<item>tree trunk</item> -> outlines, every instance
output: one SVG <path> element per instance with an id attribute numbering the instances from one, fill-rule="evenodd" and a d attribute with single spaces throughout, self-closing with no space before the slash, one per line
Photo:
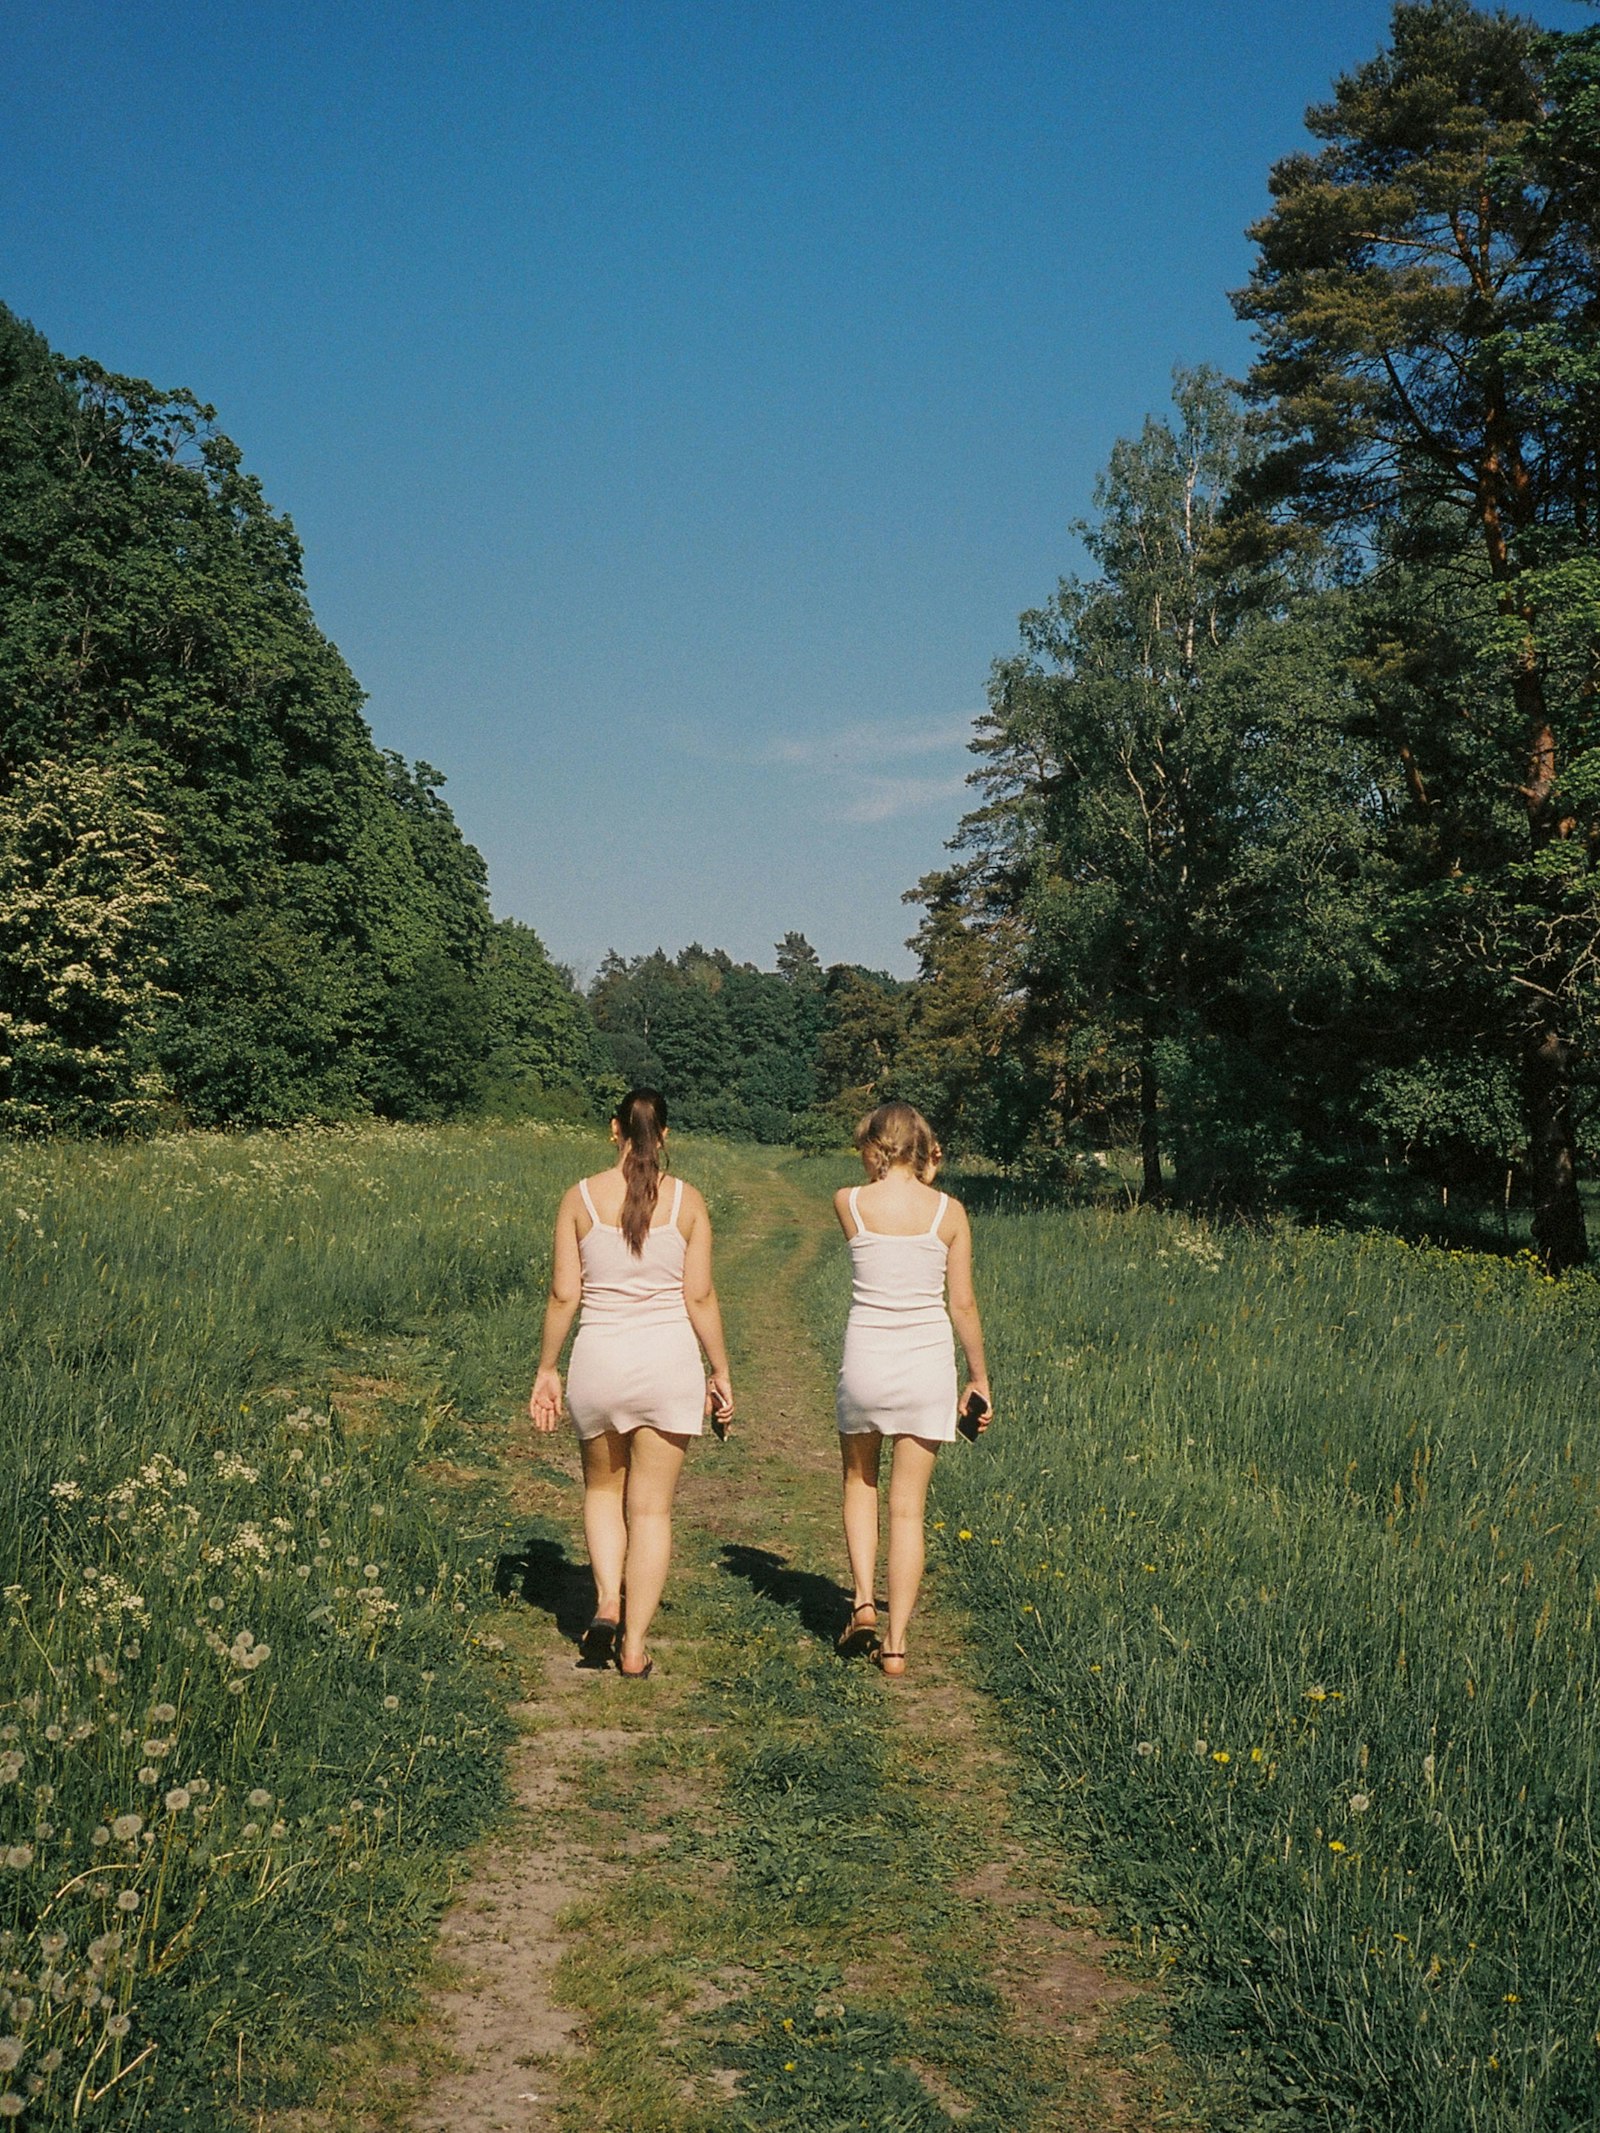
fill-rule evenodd
<path id="1" fill-rule="evenodd" d="M 1548 1273 L 1558 1276 L 1588 1260 L 1586 1224 L 1578 1190 L 1571 1096 L 1571 1044 L 1556 1027 L 1547 1024 L 1531 1033 L 1524 1058 L 1524 1098 L 1528 1135 L 1526 1166 L 1531 1190 L 1533 1246 Z"/>
<path id="2" fill-rule="evenodd" d="M 1140 1108 L 1140 1146 L 1142 1165 L 1141 1203 L 1157 1203 L 1164 1197 L 1160 1152 L 1158 1112 L 1159 1087 L 1156 1069 L 1148 1053 L 1141 1053 L 1139 1062 Z"/>

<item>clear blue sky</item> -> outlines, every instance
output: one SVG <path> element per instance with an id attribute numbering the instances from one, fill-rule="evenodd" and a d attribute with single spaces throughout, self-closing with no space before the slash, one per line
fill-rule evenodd
<path id="1" fill-rule="evenodd" d="M 1250 268 L 1243 227 L 1264 208 L 1269 163 L 1302 143 L 1302 108 L 1385 39 L 1382 0 L 453 0 L 8 1 L 0 21 L 0 295 L 61 348 L 207 397 L 304 540 L 315 612 L 366 687 L 377 739 L 444 769 L 458 819 L 489 859 L 496 910 L 528 920 L 583 971 L 604 953 L 700 940 L 764 962 L 784 928 L 806 930 L 824 957 L 908 968 L 901 892 L 937 863 L 963 805 L 963 733 L 1016 621 L 1076 559 L 1068 531 L 1113 440 L 1165 401 L 1175 360 L 1243 369 L 1249 349 L 1225 299 Z"/>

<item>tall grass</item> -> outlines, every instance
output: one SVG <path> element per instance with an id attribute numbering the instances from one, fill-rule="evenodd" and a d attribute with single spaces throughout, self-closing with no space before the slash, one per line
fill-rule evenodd
<path id="1" fill-rule="evenodd" d="M 942 1552 L 982 1627 L 986 1665 L 1029 1742 L 1041 1796 L 1089 1860 L 1097 1892 L 1178 1980 L 1186 2042 L 1235 2077 L 1241 2124 L 1521 2133 L 1600 2124 L 1600 1908 L 1596 1835 L 1596 1611 L 1600 1593 L 1598 1285 L 1549 1283 L 1527 1264 L 1407 1247 L 1388 1238 L 1212 1230 L 1180 1218 L 1086 1210 L 981 1219 L 977 1255 L 1001 1421 L 982 1445 L 942 1460 L 936 1492 Z M 843 1270 L 825 1274 L 836 1316 Z"/>
<path id="2" fill-rule="evenodd" d="M 391 2005 L 421 1958 L 447 1855 L 476 1830 L 498 1797 L 498 1708 L 468 1649 L 485 1575 L 432 1516 L 413 1470 L 454 1428 L 442 1377 L 477 1363 L 476 1396 L 504 1399 L 507 1371 L 531 1365 L 552 1202 L 593 1146 L 539 1127 L 184 1138 L 133 1149 L 11 1148 L 0 1154 L 0 2066 L 0 2114 L 34 2125 L 233 2126 L 248 2107 L 290 2096 L 305 2036 Z M 384 1343 L 425 1336 L 422 1364 L 374 1387 Z M 335 1401 L 329 1365 L 340 1358 L 368 1373 L 360 1398 Z"/>

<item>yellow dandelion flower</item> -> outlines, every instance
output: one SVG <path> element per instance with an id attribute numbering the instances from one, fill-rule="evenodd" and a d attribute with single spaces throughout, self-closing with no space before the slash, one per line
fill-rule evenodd
<path id="1" fill-rule="evenodd" d="M 1229 1751 L 1223 1750 L 1213 1751 L 1212 1758 L 1213 1762 L 1223 1766 L 1231 1762 L 1231 1755 Z"/>

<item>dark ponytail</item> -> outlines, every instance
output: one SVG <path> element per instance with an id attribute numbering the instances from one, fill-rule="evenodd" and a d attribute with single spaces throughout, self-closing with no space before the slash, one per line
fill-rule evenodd
<path id="1" fill-rule="evenodd" d="M 626 1187 L 619 1227 L 633 1255 L 641 1256 L 655 1210 L 663 1167 L 663 1139 L 667 1123 L 667 1105 L 659 1092 L 648 1087 L 631 1090 L 620 1102 L 614 1115 L 621 1136 L 622 1160 Z"/>

